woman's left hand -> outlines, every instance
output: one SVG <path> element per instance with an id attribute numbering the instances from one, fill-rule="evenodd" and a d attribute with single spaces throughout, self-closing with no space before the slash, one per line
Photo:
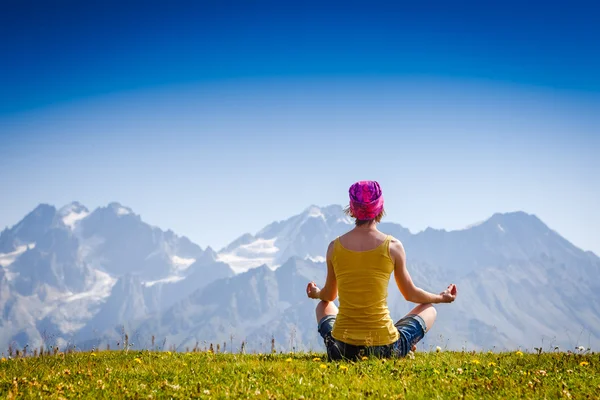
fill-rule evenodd
<path id="1" fill-rule="evenodd" d="M 314 299 L 318 299 L 319 297 L 320 290 L 315 283 L 316 282 L 309 282 L 306 289 L 307 295 L 308 297 Z"/>

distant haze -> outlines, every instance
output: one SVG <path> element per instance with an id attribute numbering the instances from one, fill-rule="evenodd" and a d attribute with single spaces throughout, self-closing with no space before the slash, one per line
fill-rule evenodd
<path id="1" fill-rule="evenodd" d="M 222 249 L 202 248 L 183 236 L 148 225 L 134 210 L 116 202 L 92 210 L 77 202 L 59 208 L 45 204 L 39 205 L 14 226 L 0 233 L 0 348 L 76 345 L 81 349 L 122 343 L 124 331 L 129 333 L 137 348 L 149 348 L 153 336 L 182 351 L 199 343 L 231 341 L 235 336 L 237 349 L 241 340 L 247 341 L 247 350 L 264 352 L 273 336 L 279 350 L 324 348 L 314 320 L 315 301 L 306 297 L 305 284 L 310 281 L 325 284 L 325 245 L 354 226 L 338 204 L 320 208 L 314 204 L 284 220 L 268 223 L 255 234 L 243 233 Z M 438 320 L 419 348 L 425 350 L 435 344 L 454 349 L 466 348 L 503 350 L 538 347 L 567 350 L 580 345 L 597 349 L 600 344 L 600 257 L 575 247 L 537 217 L 523 212 L 495 213 L 481 223 L 466 229 L 449 232 L 429 229 L 414 235 L 399 224 L 382 223 L 380 229 L 402 241 L 407 253 L 407 268 L 417 285 L 429 291 L 438 292 L 453 282 L 459 287 L 459 295 L 453 304 L 437 304 Z M 389 281 L 388 302 L 392 319 L 398 319 L 414 306 L 404 300 L 393 278 Z"/>

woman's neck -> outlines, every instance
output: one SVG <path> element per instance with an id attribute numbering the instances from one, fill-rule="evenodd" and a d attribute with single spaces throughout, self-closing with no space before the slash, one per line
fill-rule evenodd
<path id="1" fill-rule="evenodd" d="M 357 226 L 353 229 L 358 232 L 376 232 L 378 231 L 376 222 L 371 222 L 365 225 Z"/>

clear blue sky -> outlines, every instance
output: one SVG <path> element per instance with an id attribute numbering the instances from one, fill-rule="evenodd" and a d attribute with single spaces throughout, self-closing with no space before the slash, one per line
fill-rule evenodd
<path id="1" fill-rule="evenodd" d="M 41 201 L 60 206 L 76 199 L 91 208 L 117 201 L 132 208 L 149 223 L 184 234 L 202 246 L 221 247 L 245 232 L 255 232 L 272 221 L 287 218 L 311 205 L 346 204 L 348 185 L 359 179 L 378 179 L 385 193 L 389 219 L 417 232 L 426 227 L 457 229 L 500 212 L 519 210 L 533 213 L 579 247 L 600 254 L 600 73 L 600 8 L 591 2 L 535 5 L 506 1 L 494 4 L 430 2 L 425 6 L 367 2 L 238 2 L 132 2 L 91 5 L 84 2 L 7 1 L 0 4 L 0 226 L 13 225 Z"/>

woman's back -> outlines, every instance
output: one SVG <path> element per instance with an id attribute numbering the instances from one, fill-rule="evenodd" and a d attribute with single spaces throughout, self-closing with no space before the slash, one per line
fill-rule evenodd
<path id="1" fill-rule="evenodd" d="M 339 293 L 340 308 L 332 334 L 334 338 L 349 344 L 364 346 L 372 346 L 385 345 L 395 342 L 398 338 L 398 331 L 394 326 L 387 304 L 388 285 L 390 276 L 394 269 L 394 263 L 390 256 L 389 245 L 391 238 L 378 231 L 366 231 L 354 230 L 335 240 L 331 259 L 337 280 Z"/>

